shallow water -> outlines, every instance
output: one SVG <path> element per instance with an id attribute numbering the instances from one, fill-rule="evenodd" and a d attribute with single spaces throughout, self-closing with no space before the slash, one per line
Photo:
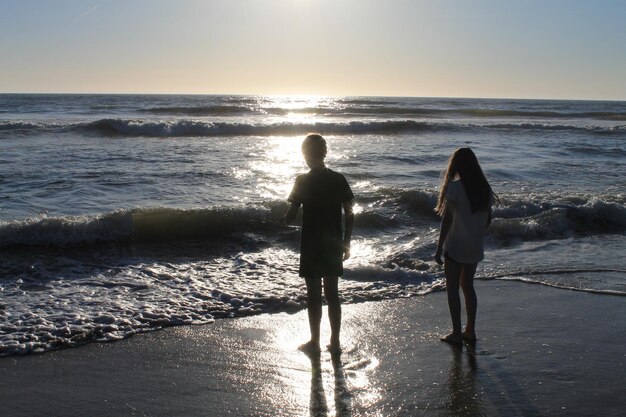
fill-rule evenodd
<path id="1" fill-rule="evenodd" d="M 250 96 L 0 95 L 0 255 L 4 269 L 0 273 L 0 355 L 39 351 L 97 340 L 111 340 L 171 325 L 207 322 L 219 318 L 304 308 L 303 282 L 297 275 L 298 228 L 279 224 L 295 176 L 306 170 L 299 149 L 304 133 L 319 130 L 329 143 L 328 166 L 345 174 L 357 198 L 353 258 L 347 262 L 341 292 L 346 302 L 421 295 L 443 288 L 442 271 L 432 261 L 439 221 L 433 213 L 440 173 L 452 151 L 459 146 L 472 146 L 501 201 L 486 240 L 487 255 L 477 274 L 483 279 L 513 279 L 606 294 L 626 294 L 626 268 L 619 254 L 625 253 L 626 211 L 626 102 L 608 102 L 391 98 L 254 97 Z"/>

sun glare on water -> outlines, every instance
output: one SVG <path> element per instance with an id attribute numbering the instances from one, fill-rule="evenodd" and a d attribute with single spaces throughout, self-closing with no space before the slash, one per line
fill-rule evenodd
<path id="1" fill-rule="evenodd" d="M 261 162 L 256 162 L 249 168 L 258 173 L 259 181 L 257 184 L 257 190 L 260 197 L 271 199 L 284 199 L 288 196 L 294 181 L 297 174 L 303 172 L 305 168 L 304 161 L 300 149 L 301 142 L 300 138 L 286 137 L 274 137 L 269 139 L 265 142 L 263 151 L 264 157 Z"/>
<path id="2" fill-rule="evenodd" d="M 326 105 L 335 100 L 334 98 L 322 96 L 306 95 L 286 95 L 284 96 L 278 95 L 276 96 L 271 96 L 267 97 L 267 101 L 265 107 L 277 107 L 289 110 L 299 110 L 307 108 L 314 108 Z"/>

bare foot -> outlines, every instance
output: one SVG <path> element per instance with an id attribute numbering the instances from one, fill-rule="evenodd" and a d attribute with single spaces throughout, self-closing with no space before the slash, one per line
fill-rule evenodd
<path id="1" fill-rule="evenodd" d="M 340 344 L 331 342 L 331 343 L 327 345 L 327 349 L 331 354 L 332 355 L 336 355 L 340 354 L 342 350 Z"/>
<path id="2" fill-rule="evenodd" d="M 321 351 L 319 343 L 311 340 L 297 347 L 299 348 L 297 349 L 308 355 L 319 354 Z"/>
<path id="3" fill-rule="evenodd" d="M 462 334 L 462 337 L 466 342 L 471 343 L 475 343 L 477 339 L 476 336 L 477 335 L 473 332 L 464 331 Z"/>
<path id="4" fill-rule="evenodd" d="M 462 334 L 458 334 L 452 333 L 448 335 L 440 338 L 441 341 L 454 345 L 461 345 L 463 340 Z"/>

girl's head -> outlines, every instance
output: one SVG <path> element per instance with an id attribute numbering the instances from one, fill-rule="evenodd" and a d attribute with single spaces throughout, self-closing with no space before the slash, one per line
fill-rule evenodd
<path id="1" fill-rule="evenodd" d="M 472 212 L 489 210 L 493 193 L 473 151 L 469 148 L 459 148 L 453 153 L 449 159 L 447 168 L 444 173 L 438 203 L 435 210 L 438 214 L 443 215 L 444 205 L 448 184 L 455 179 L 459 178 L 463 185 L 471 207 Z"/>
<path id="2" fill-rule="evenodd" d="M 304 140 L 301 147 L 303 155 L 309 167 L 313 169 L 315 167 L 323 166 L 327 151 L 327 147 L 325 139 L 321 135 L 317 134 L 308 134 Z"/>
<path id="3" fill-rule="evenodd" d="M 459 148 L 450 156 L 446 173 L 446 177 L 451 177 L 450 180 L 451 180 L 457 177 L 464 178 L 475 176 L 485 177 L 474 153 L 470 148 Z"/>

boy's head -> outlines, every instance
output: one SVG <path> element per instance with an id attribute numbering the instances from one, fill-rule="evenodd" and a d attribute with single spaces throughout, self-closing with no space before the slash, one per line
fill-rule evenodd
<path id="1" fill-rule="evenodd" d="M 327 152 L 327 148 L 325 139 L 321 135 L 317 134 L 308 134 L 302 144 L 302 152 L 307 163 L 309 167 L 313 168 L 312 164 L 315 165 L 323 164 L 323 162 Z"/>

